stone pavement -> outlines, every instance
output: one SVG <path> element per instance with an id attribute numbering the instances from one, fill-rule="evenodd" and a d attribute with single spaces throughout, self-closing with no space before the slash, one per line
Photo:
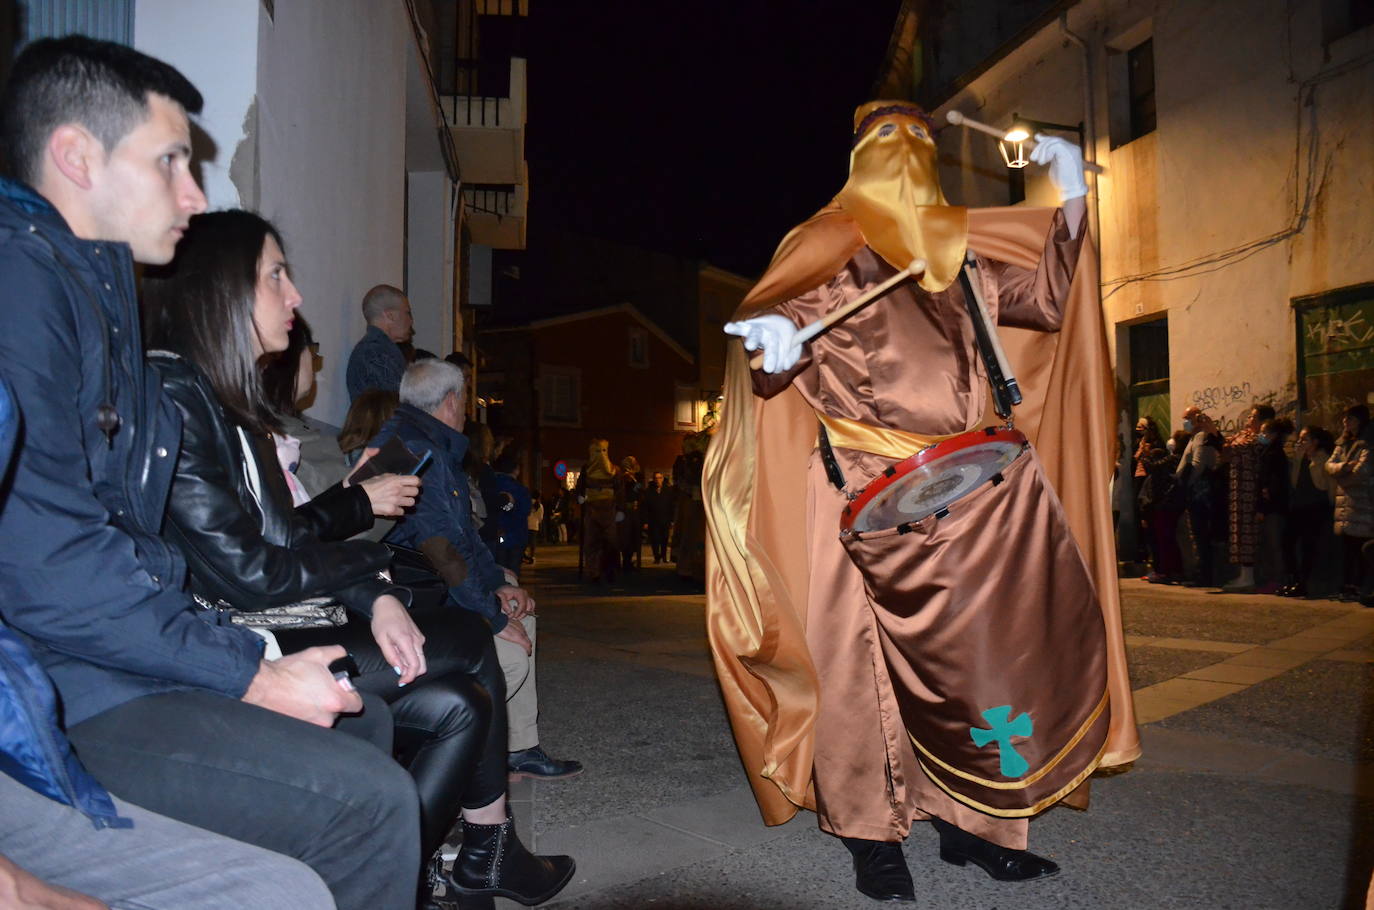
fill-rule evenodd
<path id="1" fill-rule="evenodd" d="M 936 835 L 919 823 L 904 846 L 923 908 L 1360 908 L 1374 862 L 1374 611 L 1343 604 L 1148 585 L 1128 579 L 1122 583 L 1125 621 L 1145 753 L 1129 772 L 1096 779 L 1089 812 L 1054 808 L 1033 824 L 1031 848 L 1063 865 L 1061 876 L 1023 885 L 994 882 L 974 866 L 957 868 L 938 861 Z M 541 738 L 552 755 L 581 759 L 589 770 L 570 781 L 513 784 L 512 797 L 521 834 L 541 852 L 568 852 L 578 857 L 578 876 L 550 907 L 756 910 L 877 906 L 853 890 L 847 853 L 805 813 L 775 829 L 762 825 L 740 768 L 707 655 L 702 617 L 703 597 L 665 567 L 648 566 L 621 585 L 583 588 L 575 579 L 575 550 L 545 547 L 526 580 L 539 596 Z"/>

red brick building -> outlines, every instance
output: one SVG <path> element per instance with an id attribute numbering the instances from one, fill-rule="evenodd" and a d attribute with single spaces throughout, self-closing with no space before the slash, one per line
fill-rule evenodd
<path id="1" fill-rule="evenodd" d="M 498 439 L 511 439 L 523 452 L 521 480 L 546 496 L 558 486 L 553 468 L 562 461 L 570 471 L 580 471 L 592 438 L 608 438 L 612 460 L 618 464 L 626 455 L 636 456 L 645 472 L 669 471 L 681 448 L 682 435 L 699 429 L 706 406 L 694 357 L 633 305 L 627 303 L 535 321 L 523 326 L 479 329 L 478 337 L 481 359 L 478 375 L 478 397 L 487 403 L 487 421 Z"/>

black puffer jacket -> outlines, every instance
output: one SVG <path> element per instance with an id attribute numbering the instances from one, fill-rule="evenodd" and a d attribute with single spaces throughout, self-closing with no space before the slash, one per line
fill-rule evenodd
<path id="1" fill-rule="evenodd" d="M 369 618 L 374 599 L 389 592 L 409 604 L 409 592 L 387 581 L 378 574 L 389 566 L 390 552 L 384 544 L 367 541 L 322 542 L 321 538 L 337 539 L 371 526 L 371 509 L 365 493 L 359 486 L 335 492 L 295 510 L 270 437 L 248 434 L 260 491 L 256 498 L 248 482 L 240 429 L 221 406 L 208 381 L 193 365 L 174 354 L 158 351 L 148 355 L 162 375 L 166 393 L 181 412 L 184 428 L 163 536 L 181 551 L 189 566 L 191 590 L 211 602 L 222 601 L 240 610 L 252 611 L 318 596 L 333 596 L 353 612 Z"/>

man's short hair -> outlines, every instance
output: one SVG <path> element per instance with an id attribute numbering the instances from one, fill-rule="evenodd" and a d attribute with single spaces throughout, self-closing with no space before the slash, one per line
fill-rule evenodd
<path id="1" fill-rule="evenodd" d="M 1274 419 L 1276 415 L 1276 411 L 1271 405 L 1265 404 L 1255 404 L 1252 409 L 1253 412 L 1258 419 L 1262 421 Z"/>
<path id="2" fill-rule="evenodd" d="M 463 394 L 464 382 L 461 370 L 449 363 L 436 359 L 429 359 L 409 365 L 402 378 L 399 393 L 401 403 L 409 405 L 431 415 L 437 411 L 449 394 L 453 394 L 461 401 Z"/>
<path id="3" fill-rule="evenodd" d="M 159 94 L 181 105 L 189 115 L 200 113 L 203 102 L 200 92 L 177 70 L 168 64 L 120 44 L 74 35 L 58 39 L 41 39 L 27 46 L 15 60 L 0 103 L 0 150 L 7 173 L 34 187 L 41 179 L 46 145 L 54 130 L 65 124 L 78 124 L 98 138 L 108 152 L 149 116 L 148 95 Z"/>
<path id="4" fill-rule="evenodd" d="M 406 299 L 406 294 L 391 285 L 380 284 L 370 289 L 365 295 L 362 302 L 362 310 L 365 320 L 369 325 L 374 324 L 383 314 L 399 307 Z"/>

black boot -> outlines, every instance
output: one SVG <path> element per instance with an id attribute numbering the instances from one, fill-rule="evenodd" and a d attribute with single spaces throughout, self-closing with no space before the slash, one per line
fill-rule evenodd
<path id="1" fill-rule="evenodd" d="M 899 843 L 883 842 L 841 837 L 842 842 L 852 855 L 856 878 L 856 888 L 864 895 L 879 901 L 915 902 L 914 885 Z"/>
<path id="2" fill-rule="evenodd" d="M 978 837 L 938 818 L 930 819 L 940 835 L 940 856 L 944 861 L 961 866 L 970 861 L 979 866 L 994 879 L 1001 881 L 1022 881 L 1052 876 L 1061 871 L 1056 863 L 1027 851 L 1006 848 Z"/>
<path id="3" fill-rule="evenodd" d="M 575 870 L 575 862 L 570 856 L 539 856 L 530 853 L 519 840 L 512 821 L 491 825 L 473 824 L 464 820 L 462 824 L 462 844 L 450 874 L 450 881 L 454 889 L 462 896 L 498 895 L 531 906 L 547 901 L 560 891 L 570 880 Z"/>

